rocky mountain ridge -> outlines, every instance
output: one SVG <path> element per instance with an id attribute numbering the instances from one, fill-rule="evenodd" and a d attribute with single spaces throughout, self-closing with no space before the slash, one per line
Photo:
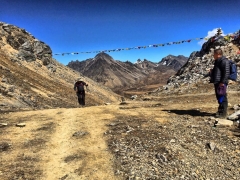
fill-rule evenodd
<path id="1" fill-rule="evenodd" d="M 159 63 L 155 63 L 145 59 L 143 60 L 138 59 L 136 63 L 132 63 L 129 61 L 123 62 L 118 60 L 114 60 L 111 56 L 103 52 L 98 54 L 93 58 L 82 61 L 73 61 L 69 62 L 67 66 L 75 70 L 80 72 L 84 75 L 96 81 L 101 83 L 114 90 L 121 89 L 126 89 L 148 84 L 148 85 L 153 84 L 162 84 L 166 83 L 166 79 L 172 75 L 176 73 L 176 72 L 187 60 L 187 58 L 183 56 L 174 56 L 170 55 L 162 59 Z M 163 73 L 168 74 L 163 76 L 162 75 Z M 161 80 L 159 83 L 159 78 Z"/>
<path id="2" fill-rule="evenodd" d="M 24 29 L 6 23 L 0 22 L 0 82 L 1 80 L 0 89 L 0 111 L 10 111 L 28 109 L 37 109 L 63 107 L 78 107 L 77 102 L 76 95 L 73 89 L 73 85 L 78 77 L 82 77 L 89 85 L 89 91 L 87 92 L 86 105 L 94 105 L 103 104 L 107 102 L 118 101 L 118 96 L 109 89 L 97 83 L 77 72 L 61 64 L 56 60 L 52 58 L 52 51 L 50 47 L 43 42 L 38 40 Z"/>
<path id="3" fill-rule="evenodd" d="M 177 71 L 187 62 L 187 58 L 185 56 L 181 55 L 176 56 L 170 55 L 167 56 L 163 58 L 162 59 L 158 64 L 172 67 L 173 69 Z"/>

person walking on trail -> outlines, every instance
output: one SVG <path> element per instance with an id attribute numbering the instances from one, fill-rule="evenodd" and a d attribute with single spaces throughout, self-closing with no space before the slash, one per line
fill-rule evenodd
<path id="1" fill-rule="evenodd" d="M 85 91 L 84 87 L 85 85 L 87 88 L 88 84 L 87 85 L 84 81 L 83 82 L 81 78 L 78 78 L 77 82 L 74 84 L 74 90 L 76 93 L 78 97 L 78 101 L 79 105 L 81 105 L 83 108 L 85 105 Z"/>
<path id="2" fill-rule="evenodd" d="M 226 118 L 227 116 L 228 100 L 227 95 L 227 91 L 226 93 L 228 83 L 228 79 L 230 72 L 230 65 L 229 61 L 225 56 L 224 58 L 223 53 L 221 49 L 218 49 L 214 50 L 214 60 L 215 60 L 213 69 L 210 72 L 210 83 L 212 83 L 214 84 L 215 92 L 218 103 L 219 104 L 217 113 L 216 114 L 216 118 Z"/>

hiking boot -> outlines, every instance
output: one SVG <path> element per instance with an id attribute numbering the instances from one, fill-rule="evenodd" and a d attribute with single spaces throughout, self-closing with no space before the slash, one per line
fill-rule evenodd
<path id="1" fill-rule="evenodd" d="M 224 105 L 220 104 L 219 103 L 218 110 L 215 114 L 215 118 L 219 118 L 221 115 L 223 111 L 223 106 Z"/>
<path id="2" fill-rule="evenodd" d="M 223 110 L 222 108 L 222 113 L 219 118 L 227 118 L 227 114 L 228 102 L 223 102 L 222 104 Z"/>
<path id="3" fill-rule="evenodd" d="M 218 112 L 215 113 L 215 118 L 219 118 L 221 114 L 222 113 L 218 111 Z"/>
<path id="4" fill-rule="evenodd" d="M 218 118 L 222 119 L 226 119 L 227 118 L 227 114 L 223 113 L 221 114 L 220 114 Z"/>
<path id="5" fill-rule="evenodd" d="M 215 118 L 220 118 L 224 119 L 227 118 L 227 114 L 228 102 L 224 102 L 220 104 L 219 103 L 218 111 L 215 116 Z"/>

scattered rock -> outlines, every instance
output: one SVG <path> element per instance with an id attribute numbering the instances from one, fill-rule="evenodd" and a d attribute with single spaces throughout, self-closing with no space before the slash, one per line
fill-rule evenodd
<path id="1" fill-rule="evenodd" d="M 233 125 L 233 121 L 232 121 L 225 119 L 219 119 L 217 125 L 216 123 L 217 127 L 224 126 L 232 126 Z"/>
<path id="2" fill-rule="evenodd" d="M 80 137 L 78 138 L 83 137 L 89 134 L 88 132 L 84 131 L 77 131 L 79 132 L 75 132 L 72 136 L 76 137 Z"/>
<path id="3" fill-rule="evenodd" d="M 25 127 L 26 125 L 26 123 L 19 123 L 15 125 L 18 127 Z"/>
<path id="4" fill-rule="evenodd" d="M 113 153 L 116 166 L 115 172 L 124 179 L 133 179 L 138 176 L 141 179 L 227 179 L 235 179 L 232 177 L 240 175 L 238 170 L 229 170 L 227 176 L 225 172 L 221 171 L 223 167 L 229 169 L 240 166 L 240 158 L 235 151 L 239 149 L 240 142 L 239 138 L 229 137 L 229 128 L 224 128 L 218 129 L 212 128 L 212 124 L 206 125 L 205 117 L 191 118 L 191 121 L 186 121 L 186 116 L 169 116 L 169 122 L 165 124 L 165 128 L 161 123 L 148 119 L 132 118 L 119 118 L 108 125 L 109 129 L 105 135 L 108 140 L 108 144 L 109 150 Z M 126 129 L 135 129 L 127 134 Z M 194 124 L 193 128 L 186 128 L 188 127 L 192 127 L 193 122 Z"/>
<path id="5" fill-rule="evenodd" d="M 3 76 L 1 82 L 6 83 L 7 83 L 7 78 Z"/>
<path id="6" fill-rule="evenodd" d="M 0 129 L 1 127 L 5 127 L 9 124 L 5 123 L 0 123 Z"/>
<path id="7" fill-rule="evenodd" d="M 240 110 L 237 111 L 229 116 L 228 115 L 227 119 L 232 120 L 238 120 L 240 117 Z M 238 106 L 234 106 L 233 108 L 237 108 L 235 110 L 239 109 L 238 108 Z"/>
<path id="8" fill-rule="evenodd" d="M 208 146 L 213 152 L 214 150 L 216 146 L 217 145 L 213 142 L 209 142 L 211 143 L 208 143 Z"/>
<path id="9" fill-rule="evenodd" d="M 115 126 L 119 123 L 116 123 L 112 122 L 114 123 L 111 123 L 107 126 Z"/>
<path id="10" fill-rule="evenodd" d="M 198 128 L 200 126 L 198 125 L 191 125 L 188 127 L 193 128 Z"/>
<path id="11" fill-rule="evenodd" d="M 171 139 L 170 142 L 171 143 L 175 143 L 177 141 L 175 139 Z"/>
<path id="12" fill-rule="evenodd" d="M 11 146 L 12 145 L 6 142 L 0 142 L 0 153 L 2 151 L 6 151 L 10 149 Z"/>
<path id="13" fill-rule="evenodd" d="M 67 179 L 68 175 L 68 174 L 64 175 L 63 177 L 59 178 L 59 180 L 63 180 Z"/>
<path id="14" fill-rule="evenodd" d="M 136 95 L 132 95 L 134 96 L 130 96 L 132 97 L 129 99 L 134 100 L 139 96 Z"/>
<path id="15" fill-rule="evenodd" d="M 125 101 L 123 101 L 120 103 L 120 105 L 124 105 L 129 104 Z"/>
<path id="16" fill-rule="evenodd" d="M 148 97 L 145 97 L 141 100 L 146 101 L 150 101 L 152 99 Z"/>
<path id="17" fill-rule="evenodd" d="M 56 72 L 56 67 L 52 64 L 48 64 L 47 67 L 50 72 Z"/>
<path id="18" fill-rule="evenodd" d="M 157 159 L 158 159 L 162 162 L 167 162 L 168 161 L 166 157 L 165 156 L 161 154 L 158 154 L 156 155 Z"/>

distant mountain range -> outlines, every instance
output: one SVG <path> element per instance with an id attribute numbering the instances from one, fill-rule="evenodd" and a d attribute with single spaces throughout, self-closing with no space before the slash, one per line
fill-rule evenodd
<path id="1" fill-rule="evenodd" d="M 168 78 L 173 75 L 186 63 L 188 58 L 181 55 L 177 56 L 169 55 L 161 60 L 158 64 L 145 59 L 143 60 L 138 59 L 136 63 L 128 62 L 130 61 L 123 62 L 118 60 L 114 60 L 111 56 L 103 52 L 98 54 L 93 58 L 88 59 L 83 61 L 77 61 L 79 60 L 69 62 L 67 66 L 75 70 L 80 72 L 84 75 L 98 82 L 103 84 L 116 91 L 120 89 L 126 89 L 140 86 L 144 85 L 159 84 L 165 84 Z"/>

